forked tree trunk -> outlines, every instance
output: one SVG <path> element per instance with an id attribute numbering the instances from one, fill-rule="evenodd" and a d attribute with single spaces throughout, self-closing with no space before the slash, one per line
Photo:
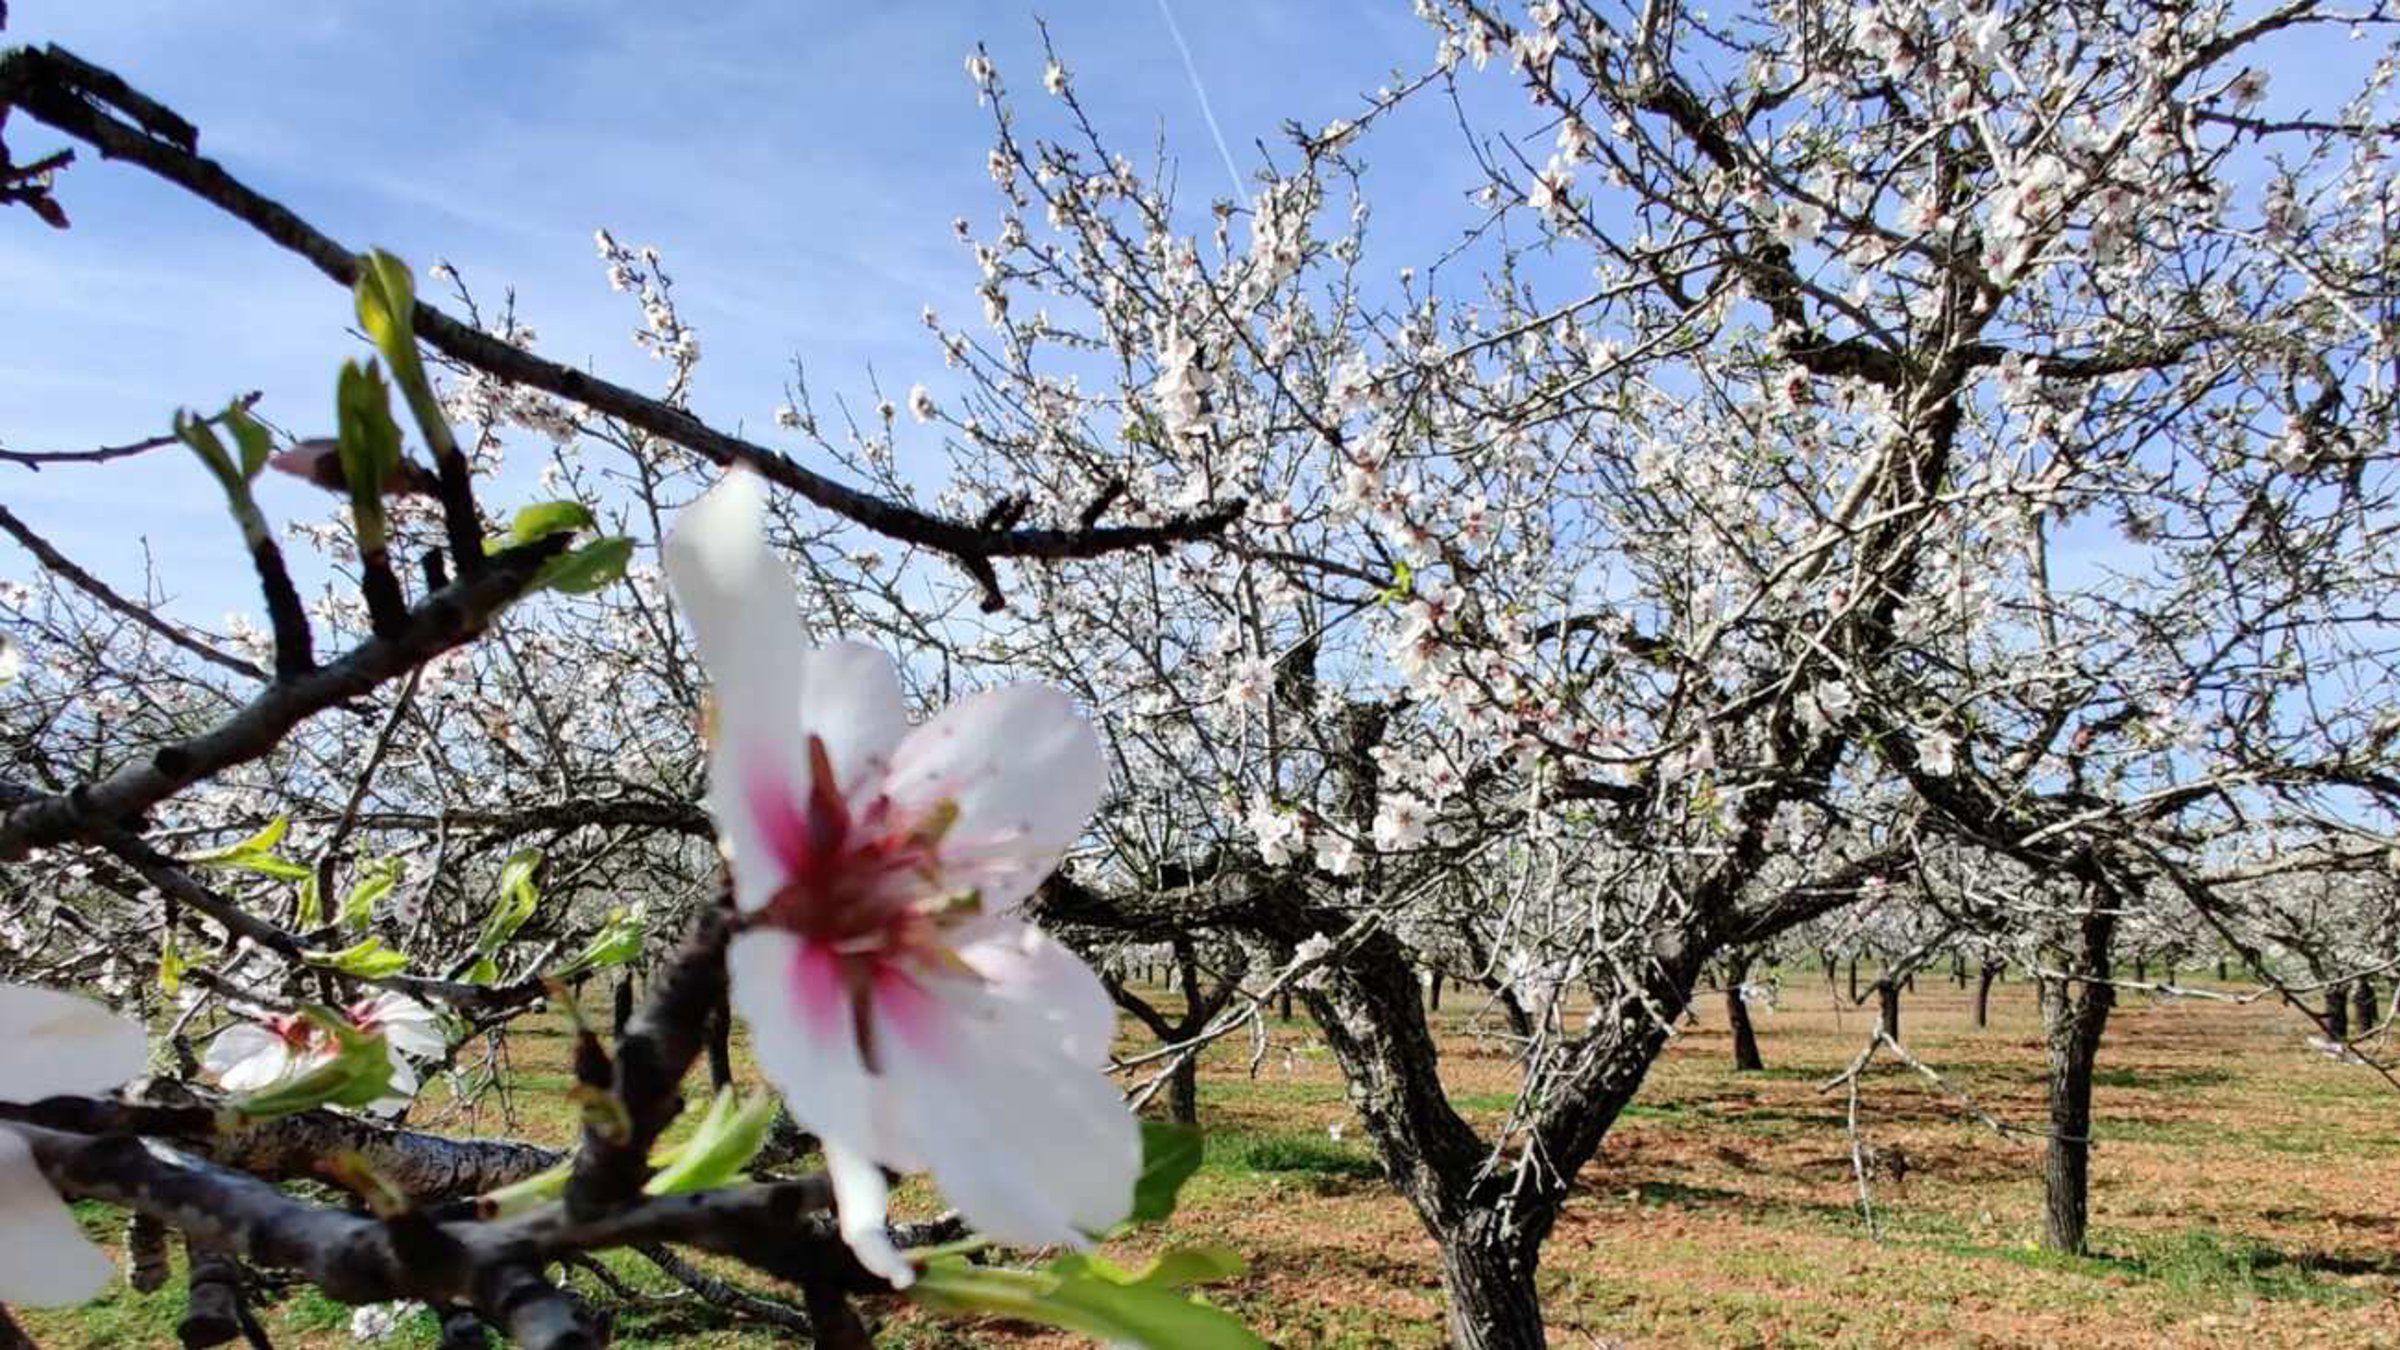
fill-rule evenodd
<path id="1" fill-rule="evenodd" d="M 2325 994 L 2324 1025 L 2328 1038 L 2338 1043 L 2347 1042 L 2350 1036 L 2349 995 L 2346 986 L 2340 982 L 2327 985 Z"/>
<path id="2" fill-rule="evenodd" d="M 1442 1277 L 1448 1304 L 1447 1328 L 1453 1350 L 1544 1350 L 1546 1339 L 1534 1279 L 1534 1258 L 1518 1251 L 1515 1243 L 1477 1235 L 1481 1225 L 1471 1224 L 1467 1231 L 1443 1234 L 1439 1242 Z"/>
<path id="3" fill-rule="evenodd" d="M 1988 1027 L 1990 994 L 1995 981 L 2003 968 L 2000 963 L 1987 961 L 1980 965 L 1973 1003 L 1973 1025 L 1978 1029 Z"/>
<path id="4" fill-rule="evenodd" d="M 1725 993 L 1727 1011 L 1732 1037 L 1735 1071 L 1761 1071 L 1764 1067 L 1753 1024 L 1744 995 L 1747 975 L 1753 964 L 1752 958 L 1745 953 L 1730 960 L 1726 968 Z"/>
<path id="5" fill-rule="evenodd" d="M 1170 1118 L 1177 1124 L 1194 1125 L 1198 1124 L 1197 1105 L 1197 1055 L 1184 1058 L 1173 1070 L 1168 1085 Z"/>
<path id="6" fill-rule="evenodd" d="M 622 1040 L 634 1012 L 633 976 L 628 972 L 620 975 L 613 991 L 612 1024 L 615 1037 Z"/>
<path id="7" fill-rule="evenodd" d="M 732 1057 L 730 1048 L 731 1030 L 731 1017 L 728 998 L 721 992 L 714 1008 L 710 1013 L 707 1031 L 707 1050 L 712 1088 L 720 1090 L 731 1085 L 733 1081 Z"/>
<path id="8" fill-rule="evenodd" d="M 1882 1034 L 1894 1042 L 1900 1041 L 1900 985 L 1887 974 L 1874 985 L 1878 1000 L 1879 1024 Z"/>
<path id="9" fill-rule="evenodd" d="M 2115 914 L 2103 909 L 2085 917 L 2077 945 L 2062 975 L 2042 978 L 2041 995 L 2050 1070 L 2048 1084 L 2050 1132 L 2044 1159 L 2045 1216 L 2044 1245 L 2054 1251 L 2081 1255 L 2087 1246 L 2093 1075 L 2114 992 L 2108 983 Z"/>
<path id="10" fill-rule="evenodd" d="M 1726 994 L 1729 1020 L 1731 1024 L 1735 1067 L 1736 1071 L 1762 1071 L 1764 1066 L 1752 1020 L 1748 1012 L 1741 985 L 1737 983 L 1728 987 Z"/>

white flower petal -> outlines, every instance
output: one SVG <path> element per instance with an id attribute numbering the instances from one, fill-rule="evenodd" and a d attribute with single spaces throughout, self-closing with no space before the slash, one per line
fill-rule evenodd
<path id="1" fill-rule="evenodd" d="M 235 1093 L 255 1091 L 279 1082 L 294 1071 L 292 1047 L 271 1031 L 249 1024 L 240 1024 L 221 1033 L 212 1045 L 207 1067 L 216 1074 L 220 1088 Z M 232 1048 L 221 1051 L 230 1041 Z"/>
<path id="2" fill-rule="evenodd" d="M 0 984 L 0 1098 L 27 1103 L 54 1095 L 95 1093 L 110 1090 L 143 1073 L 148 1063 L 147 1035 L 141 1026 L 86 997 L 48 989 Z"/>
<path id="3" fill-rule="evenodd" d="M 1045 686 L 1019 685 L 970 696 L 910 733 L 897 750 L 887 790 L 896 802 L 922 811 L 947 798 L 956 804 L 959 815 L 941 847 L 944 870 L 956 885 L 980 887 L 986 905 L 1001 910 L 1030 894 L 1079 836 L 1099 803 L 1107 771 L 1096 734 L 1063 692 Z"/>
<path id="4" fill-rule="evenodd" d="M 1034 926 L 1013 920 L 996 918 L 979 922 L 956 947 L 959 957 L 988 981 L 986 991 L 999 1013 L 1010 1021 L 1012 1034 L 1031 1036 L 1045 1032 L 1057 1040 L 1068 1057 L 1095 1068 L 1106 1065 L 1117 1029 L 1116 1009 L 1101 981 L 1076 954 Z"/>
<path id="5" fill-rule="evenodd" d="M 225 1028 L 210 1042 L 201 1066 L 227 1090 L 235 1092 L 250 1091 L 278 1080 L 289 1067 L 289 1048 L 283 1038 L 258 1024 L 243 1022 Z"/>
<path id="6" fill-rule="evenodd" d="M 386 1035 L 389 1046 L 397 1053 L 427 1058 L 439 1058 L 447 1049 L 447 1039 L 438 1014 L 422 1002 L 403 994 L 387 993 L 374 999 L 370 1016 L 378 1028 Z"/>
<path id="7" fill-rule="evenodd" d="M 108 1256 L 85 1237 L 69 1211 L 34 1163 L 28 1143 L 15 1132 L 0 1126 L 0 1232 L 7 1236 L 0 1244 L 0 1303 L 45 1307 L 72 1306 L 100 1295 L 115 1271 Z"/>
<path id="8" fill-rule="evenodd" d="M 944 1197 L 961 1211 L 976 1232 L 1015 1246 L 1082 1245 L 1127 1217 L 1142 1157 L 1138 1124 L 1109 1080 L 1077 1054 L 1045 1019 L 1032 1018 L 968 980 L 942 980 L 930 986 L 946 1012 L 935 1038 L 914 1038 L 879 1028 L 878 1043 L 884 1082 L 894 1097 L 894 1120 L 904 1123 Z"/>
<path id="9" fill-rule="evenodd" d="M 730 1006 L 749 1029 L 752 1052 L 763 1076 L 783 1097 L 795 1120 L 825 1143 L 873 1156 L 876 1135 L 871 1083 L 859 1055 L 852 1003 L 829 953 L 783 930 L 758 928 L 733 937 L 727 950 Z"/>
<path id="10" fill-rule="evenodd" d="M 798 774 L 792 781 L 805 786 L 806 749 L 796 736 L 804 663 L 811 647 L 790 571 L 766 544 L 763 517 L 765 487 L 755 474 L 737 469 L 681 514 L 663 549 L 665 568 L 713 687 L 716 721 L 711 741 L 709 802 L 733 867 L 737 899 L 756 908 L 781 878 L 744 801 L 753 778 L 764 773 Z"/>
<path id="11" fill-rule="evenodd" d="M 808 654 L 801 667 L 798 744 L 793 752 L 794 761 L 806 768 L 806 738 L 812 734 L 822 740 L 845 799 L 858 801 L 862 787 L 881 779 L 907 730 L 906 707 L 893 661 L 879 648 L 848 640 L 830 642 Z"/>
<path id="12" fill-rule="evenodd" d="M 827 1142 L 824 1149 L 828 1177 L 833 1186 L 839 1230 L 861 1265 L 900 1289 L 914 1282 L 914 1271 L 890 1241 L 887 1225 L 888 1190 L 881 1169 L 869 1158 Z"/>
<path id="13" fill-rule="evenodd" d="M 420 1089 L 421 1080 L 415 1067 L 394 1050 L 390 1055 L 391 1073 L 385 1095 L 370 1103 L 366 1110 L 374 1115 L 396 1115 L 406 1110 Z"/>

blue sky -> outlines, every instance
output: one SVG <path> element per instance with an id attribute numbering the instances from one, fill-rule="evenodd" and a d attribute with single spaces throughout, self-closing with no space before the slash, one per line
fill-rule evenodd
<path id="1" fill-rule="evenodd" d="M 767 436 L 792 357 L 804 359 L 820 397 L 863 390 L 871 366 L 891 389 L 941 372 L 918 312 L 972 315 L 974 268 L 949 229 L 954 215 L 989 221 L 995 198 L 984 170 L 989 126 L 961 64 L 982 39 L 1029 118 L 1044 115 L 1036 9 L 1023 3 L 837 3 L 754 0 L 686 7 L 505 0 L 195 5 L 183 0 L 13 0 L 7 41 L 57 42 L 121 73 L 201 126 L 203 151 L 345 242 L 457 265 L 488 304 L 510 285 L 547 354 L 654 388 L 653 366 L 626 339 L 638 315 L 605 285 L 590 244 L 594 226 L 661 249 L 705 354 L 694 404 L 705 416 Z M 55 234 L 21 211 L 0 217 L 0 259 L 12 321 L 0 327 L 0 445 L 26 450 L 83 449 L 159 433 L 176 406 L 210 407 L 254 387 L 279 425 L 316 431 L 349 340 L 347 297 L 294 258 L 147 174 L 86 155 L 59 183 L 74 229 Z M 1174 0 L 1176 16 L 1226 139 L 1246 172 L 1287 118 L 1316 126 L 1357 110 L 1360 93 L 1429 58 L 1431 35 L 1393 0 Z M 184 455 L 168 450 L 129 466 L 6 473 L 0 498 L 56 542 L 131 585 L 149 548 L 187 617 L 212 626 L 228 608 L 258 608 L 216 492 Z M 1196 214 L 1232 188 L 1157 0 L 1055 0 L 1040 9 L 1102 130 L 1138 158 L 1162 135 Z M 270 515 L 322 514 L 295 486 L 272 484 Z M 10 135 L 21 159 L 53 142 L 20 117 Z M 1416 145 L 1441 160 L 1458 153 L 1455 134 L 1425 133 Z M 0 544 L 0 575 L 26 575 L 30 561 Z M 1472 181 L 1448 171 L 1410 183 Z"/>

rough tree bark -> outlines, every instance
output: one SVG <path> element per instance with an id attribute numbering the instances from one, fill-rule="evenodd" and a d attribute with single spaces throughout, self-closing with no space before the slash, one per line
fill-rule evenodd
<path id="1" fill-rule="evenodd" d="M 1744 994 L 1747 976 L 1754 963 L 1754 956 L 1749 951 L 1739 951 L 1728 960 L 1725 970 L 1725 996 L 1732 1037 L 1735 1071 L 1763 1071 L 1764 1065 Z"/>
<path id="2" fill-rule="evenodd" d="M 1877 996 L 1879 1027 L 1884 1036 L 1895 1042 L 1900 1040 L 1900 1008 L 1901 984 L 1887 972 L 1873 987 Z"/>
<path id="3" fill-rule="evenodd" d="M 2049 1062 L 2048 1085 L 2050 1128 L 2044 1163 L 2045 1214 L 2044 1245 L 2054 1251 L 2082 1255 L 2087 1245 L 2091 1107 L 2094 1067 L 2115 993 L 2108 981 L 2116 916 L 2113 909 L 2095 907 L 2081 922 L 2074 947 L 2066 953 L 2059 974 L 2042 976 L 2040 990 Z"/>
<path id="4" fill-rule="evenodd" d="M 614 988 L 612 1010 L 612 1029 L 614 1036 L 622 1038 L 633 1015 L 635 1002 L 632 973 L 627 972 L 619 976 Z"/>
<path id="5" fill-rule="evenodd" d="M 2323 1023 L 2327 1038 L 2337 1043 L 2346 1043 L 2350 1037 L 2350 996 L 2346 983 L 2332 982 L 2324 985 L 2324 1000 Z"/>
<path id="6" fill-rule="evenodd" d="M 734 1079 L 730 1041 L 732 1029 L 729 999 L 721 993 L 710 1013 L 706 1044 L 712 1090 L 721 1090 L 731 1085 Z"/>

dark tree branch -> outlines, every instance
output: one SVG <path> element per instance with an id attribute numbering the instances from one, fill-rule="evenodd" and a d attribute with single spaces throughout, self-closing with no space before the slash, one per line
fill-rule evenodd
<path id="1" fill-rule="evenodd" d="M 0 504 L 0 532 L 5 532 L 48 570 L 108 608 L 173 645 L 212 664 L 255 680 L 267 680 L 267 673 L 251 663 L 201 641 L 159 617 L 152 608 L 131 602 L 67 557 Z"/>
<path id="2" fill-rule="evenodd" d="M 208 732 L 165 748 L 102 779 L 59 794 L 32 794 L 0 784 L 0 858 L 87 836 L 106 826 L 130 824 L 178 790 L 224 770 L 266 756 L 297 724 L 328 707 L 359 697 L 473 638 L 501 608 L 520 597 L 542 563 L 563 547 L 568 537 L 561 535 L 496 556 L 486 573 L 461 581 L 417 605 L 398 632 L 369 639 L 332 664 L 267 689 L 235 715 Z"/>
<path id="3" fill-rule="evenodd" d="M 89 450 L 53 452 L 25 452 L 0 449 L 0 462 L 20 465 L 36 473 L 52 464 L 91 464 L 135 456 L 181 443 L 178 435 L 168 433 L 121 445 L 100 447 Z M 261 392 L 251 391 L 233 400 L 232 409 L 247 411 L 261 399 Z M 197 420 L 201 425 L 212 426 L 223 421 L 227 413 L 221 412 Z"/>
<path id="4" fill-rule="evenodd" d="M 1001 558 L 1070 559 L 1197 539 L 1218 533 L 1239 516 L 1244 504 L 1235 500 L 1148 526 L 1053 528 L 986 527 L 938 517 L 815 474 L 782 453 L 711 428 L 686 410 L 514 347 L 421 302 L 414 308 L 417 334 L 443 354 L 502 380 L 560 396 L 677 444 L 721 466 L 744 465 L 804 499 L 876 533 L 950 556 L 978 578 L 990 598 L 998 593 L 991 562 Z M 358 253 L 324 234 L 289 209 L 250 188 L 196 152 L 196 129 L 125 86 L 122 80 L 53 46 L 17 49 L 0 58 L 0 103 L 20 106 L 39 120 L 96 148 L 105 156 L 136 164 L 224 210 L 348 289 L 356 281 Z M 171 121 L 146 120 L 137 109 L 147 109 Z M 131 116 L 133 124 L 110 113 L 111 106 Z"/>

